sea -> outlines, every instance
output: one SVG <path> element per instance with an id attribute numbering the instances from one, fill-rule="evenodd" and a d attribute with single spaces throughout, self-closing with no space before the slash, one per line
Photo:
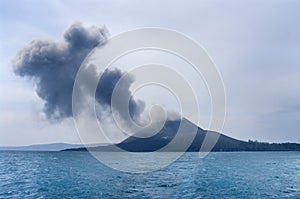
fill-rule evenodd
<path id="1" fill-rule="evenodd" d="M 0 151 L 0 198 L 123 198 L 210 198 L 282 198 L 300 198 L 300 152 L 226 152 L 212 153 L 200 160 L 198 153 L 186 153 L 180 158 L 169 166 L 153 172 L 136 174 L 118 171 L 106 166 L 93 157 L 89 152 L 79 151 L 51 152 L 26 152 Z"/>

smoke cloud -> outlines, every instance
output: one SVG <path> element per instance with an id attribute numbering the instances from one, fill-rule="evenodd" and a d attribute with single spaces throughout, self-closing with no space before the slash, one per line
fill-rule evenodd
<path id="1" fill-rule="evenodd" d="M 43 110 L 48 119 L 53 119 L 57 120 L 72 116 L 72 91 L 77 72 L 82 62 L 91 50 L 95 47 L 101 45 L 105 45 L 107 38 L 107 31 L 103 28 L 99 28 L 94 26 L 86 28 L 80 23 L 75 23 L 66 30 L 63 36 L 63 41 L 59 42 L 43 40 L 34 40 L 27 46 L 21 49 L 13 61 L 13 65 L 15 74 L 24 77 L 29 77 L 36 83 L 36 92 L 39 97 L 45 101 L 44 109 Z M 107 107 L 111 107 L 111 100 L 113 89 L 118 81 L 124 73 L 117 69 L 104 70 L 95 95 L 98 103 L 102 106 Z M 137 116 L 144 110 L 144 103 L 133 99 L 132 94 L 129 88 L 134 79 L 132 76 L 128 76 L 125 82 L 123 92 L 121 96 L 125 97 L 130 96 L 129 111 L 132 117 Z M 97 78 L 96 71 L 91 71 L 88 78 Z M 122 116 L 123 113 L 116 107 L 114 107 Z"/>

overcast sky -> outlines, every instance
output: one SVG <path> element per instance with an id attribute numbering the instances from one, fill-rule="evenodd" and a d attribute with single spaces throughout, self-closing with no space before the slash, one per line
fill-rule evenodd
<path id="1" fill-rule="evenodd" d="M 95 25 L 100 27 L 105 25 L 111 36 L 133 29 L 145 27 L 158 27 L 172 29 L 183 33 L 200 43 L 207 51 L 216 64 L 223 78 L 226 90 L 227 100 L 227 114 L 223 133 L 239 139 L 256 139 L 261 141 L 280 142 L 300 142 L 300 30 L 299 26 L 300 16 L 300 2 L 287 0 L 258 1 L 147 1 L 56 1 L 0 1 L 0 38 L 1 42 L 0 51 L 0 110 L 0 146 L 59 142 L 74 143 L 80 143 L 71 118 L 58 122 L 49 122 L 42 116 L 43 102 L 36 94 L 33 82 L 17 76 L 13 72 L 11 61 L 20 49 L 35 39 L 43 39 L 59 41 L 63 39 L 63 33 L 73 22 L 81 22 L 87 26 Z M 201 106 L 205 107 L 205 100 Z"/>

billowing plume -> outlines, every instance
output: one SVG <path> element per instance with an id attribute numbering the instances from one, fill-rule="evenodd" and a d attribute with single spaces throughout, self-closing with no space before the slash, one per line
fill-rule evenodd
<path id="1" fill-rule="evenodd" d="M 14 72 L 18 75 L 32 78 L 36 84 L 36 91 L 39 97 L 45 101 L 44 112 L 49 119 L 60 119 L 72 116 L 72 92 L 75 79 L 78 70 L 82 62 L 91 50 L 95 47 L 101 45 L 105 45 L 107 38 L 107 31 L 103 28 L 99 28 L 94 26 L 87 28 L 80 23 L 75 23 L 66 30 L 63 36 L 64 40 L 60 42 L 41 40 L 34 40 L 27 46 L 21 49 L 13 61 Z M 96 100 L 100 105 L 110 107 L 111 103 L 111 96 L 115 85 L 124 73 L 117 69 L 110 69 L 103 72 L 102 78 L 100 79 L 96 94 Z M 131 97 L 129 105 L 129 111 L 132 116 L 140 114 L 144 107 L 144 103 L 140 101 L 136 101 Z M 134 79 L 132 76 L 128 76 L 128 80 L 123 91 L 125 96 L 131 95 L 129 88 Z M 91 73 L 91 78 L 96 78 L 97 73 Z M 115 108 L 118 112 L 118 107 Z"/>

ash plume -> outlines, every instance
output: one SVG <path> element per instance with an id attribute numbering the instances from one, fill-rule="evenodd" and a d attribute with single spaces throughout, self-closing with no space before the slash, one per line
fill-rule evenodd
<path id="1" fill-rule="evenodd" d="M 63 36 L 63 41 L 58 42 L 49 40 L 35 40 L 19 51 L 13 61 L 13 65 L 15 74 L 24 77 L 28 77 L 35 82 L 37 95 L 45 102 L 43 110 L 48 119 L 52 119 L 57 120 L 72 116 L 72 91 L 77 72 L 81 64 L 90 51 L 96 46 L 105 45 L 107 38 L 107 32 L 105 28 L 99 28 L 94 26 L 90 27 L 85 27 L 80 23 L 75 23 L 66 30 Z M 104 70 L 95 95 L 97 103 L 107 108 L 111 106 L 111 96 L 115 85 L 122 76 L 123 72 L 117 69 Z M 130 95 L 129 110 L 132 117 L 141 113 L 144 108 L 144 103 L 133 99 L 131 92 L 129 88 L 135 78 L 129 75 L 122 93 L 124 97 Z M 97 78 L 96 73 L 89 73 L 90 77 L 86 78 Z M 115 108 L 118 112 L 118 107 Z"/>

